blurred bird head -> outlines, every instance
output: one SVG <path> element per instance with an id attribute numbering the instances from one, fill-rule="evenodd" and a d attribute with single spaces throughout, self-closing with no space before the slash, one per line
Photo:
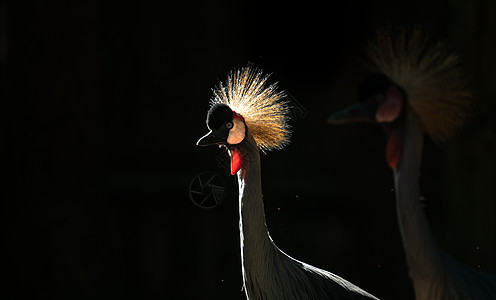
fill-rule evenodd
<path id="1" fill-rule="evenodd" d="M 365 78 L 359 85 L 357 91 L 357 102 L 353 105 L 332 115 L 328 120 L 331 124 L 347 124 L 359 122 L 375 122 L 386 125 L 392 125 L 396 123 L 404 113 L 405 109 L 406 95 L 402 88 L 396 84 L 383 73 L 372 73 Z"/>
<path id="2" fill-rule="evenodd" d="M 254 141 L 256 147 L 263 152 L 282 148 L 289 142 L 290 128 L 288 124 L 289 116 L 289 106 L 283 91 L 279 91 L 276 84 L 266 85 L 269 75 L 263 75 L 262 71 L 249 66 L 230 72 L 225 84 L 220 82 L 214 93 L 207 116 L 207 126 L 210 131 L 198 140 L 197 145 L 202 146 L 218 144 L 226 146 L 231 156 L 231 174 L 236 174 L 242 166 L 241 153 L 242 145 Z M 253 139 L 247 140 L 249 134 Z"/>
<path id="3" fill-rule="evenodd" d="M 469 102 L 471 95 L 469 90 L 460 73 L 458 57 L 441 42 L 432 43 L 427 36 L 419 30 L 408 31 L 404 30 L 397 34 L 379 32 L 369 44 L 367 54 L 370 64 L 371 74 L 360 83 L 357 90 L 357 103 L 346 109 L 333 114 L 328 121 L 333 124 L 343 124 L 361 121 L 370 121 L 382 125 L 388 136 L 388 143 L 386 147 L 386 158 L 389 165 L 393 169 L 397 167 L 401 150 L 401 138 L 398 131 L 405 123 L 405 117 L 409 111 L 419 120 L 423 130 L 437 142 L 443 141 L 450 137 L 469 115 Z"/>

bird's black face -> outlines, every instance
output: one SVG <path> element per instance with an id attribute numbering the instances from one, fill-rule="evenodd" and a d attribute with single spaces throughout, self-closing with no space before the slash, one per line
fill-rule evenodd
<path id="1" fill-rule="evenodd" d="M 383 124 L 390 124 L 399 119 L 403 112 L 405 99 L 405 95 L 403 91 L 392 82 L 388 77 L 381 73 L 372 73 L 359 84 L 357 92 L 357 103 L 345 109 L 335 113 L 329 117 L 328 121 L 332 124 L 346 124 L 360 122 L 375 122 Z"/>
<path id="2" fill-rule="evenodd" d="M 197 145 L 202 146 L 213 145 L 215 144 L 228 146 L 231 157 L 231 171 L 232 175 L 236 174 L 241 168 L 241 155 L 239 149 L 235 146 L 244 140 L 246 127 L 243 118 L 237 113 L 230 109 L 230 107 L 224 104 L 217 104 L 212 106 L 207 115 L 207 126 L 211 131 L 197 141 Z"/>
<path id="3" fill-rule="evenodd" d="M 227 105 L 223 104 L 219 104 L 212 106 L 207 115 L 207 126 L 211 131 L 197 141 L 197 145 L 202 146 L 212 145 L 216 144 L 223 145 L 227 144 L 230 130 L 233 128 L 233 111 Z"/>

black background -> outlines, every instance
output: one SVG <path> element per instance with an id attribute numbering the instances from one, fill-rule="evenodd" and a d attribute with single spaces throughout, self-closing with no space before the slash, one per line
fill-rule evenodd
<path id="1" fill-rule="evenodd" d="M 291 123 L 294 129 L 290 146 L 262 157 L 263 187 L 267 222 L 271 235 L 282 250 L 298 259 L 333 272 L 384 299 L 413 299 L 395 214 L 392 176 L 384 161 L 384 137 L 380 128 L 366 124 L 335 128 L 326 124 L 327 115 L 354 102 L 355 85 L 364 74 L 360 61 L 366 42 L 379 27 L 419 26 L 434 36 L 444 37 L 461 53 L 463 69 L 476 95 L 472 117 L 450 142 L 438 145 L 426 138 L 422 175 L 422 194 L 427 197 L 426 209 L 433 231 L 448 252 L 472 267 L 496 273 L 496 146 L 494 114 L 496 90 L 496 5 L 493 0 L 479 1 L 448 0 L 444 1 L 293 2 L 269 3 L 242 2 L 172 3 L 167 1 L 118 3 L 47 1 L 2 1 L 0 35 L 2 152 L 0 165 L 1 213 L 2 270 L 8 277 L 1 292 L 5 299 L 47 298 L 74 299 L 111 298 L 152 299 L 242 299 L 236 180 L 217 164 L 223 149 L 195 147 L 196 140 L 207 131 L 205 120 L 212 88 L 232 69 L 251 63 L 272 74 L 271 81 L 279 83 L 306 112 Z M 201 171 L 215 171 L 228 185 L 225 201 L 213 210 L 200 209 L 191 202 L 188 192 L 189 182 Z"/>

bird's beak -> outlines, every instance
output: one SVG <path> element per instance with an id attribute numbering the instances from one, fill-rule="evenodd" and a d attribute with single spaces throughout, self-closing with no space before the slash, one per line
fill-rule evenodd
<path id="1" fill-rule="evenodd" d="M 227 140 L 227 136 L 217 130 L 212 130 L 198 140 L 196 144 L 199 146 L 205 146 L 217 144 L 226 144 Z"/>
<path id="2" fill-rule="evenodd" d="M 343 110 L 337 112 L 333 114 L 327 119 L 328 123 L 333 124 L 347 124 L 361 122 L 375 122 L 375 114 L 378 108 L 378 103 L 376 98 L 372 97 L 363 102 L 359 102 Z"/>

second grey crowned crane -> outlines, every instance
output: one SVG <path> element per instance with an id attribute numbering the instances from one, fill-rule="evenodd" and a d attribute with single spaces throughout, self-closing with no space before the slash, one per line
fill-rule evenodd
<path id="1" fill-rule="evenodd" d="M 212 104 L 207 116 L 207 126 L 211 131 L 197 142 L 198 145 L 222 145 L 226 147 L 231 157 L 231 173 L 238 176 L 239 196 L 240 231 L 242 270 L 244 290 L 248 299 L 265 299 L 269 300 L 288 299 L 302 300 L 307 299 L 377 299 L 377 298 L 336 275 L 294 259 L 283 252 L 275 245 L 269 234 L 265 221 L 261 178 L 260 151 L 264 151 L 282 148 L 288 141 L 290 132 L 287 123 L 289 109 L 283 93 L 278 90 L 275 84 L 266 87 L 267 76 L 256 70 L 247 67 L 231 73 L 225 86 L 221 83 L 214 93 Z"/>
<path id="2" fill-rule="evenodd" d="M 496 299 L 496 278 L 490 274 L 472 269 L 456 260 L 442 249 L 433 235 L 421 205 L 419 183 L 421 159 L 424 131 L 436 141 L 441 141 L 453 134 L 454 129 L 460 125 L 467 115 L 470 93 L 460 74 L 457 57 L 441 43 L 430 44 L 424 34 L 418 30 L 410 32 L 404 31 L 397 36 L 387 33 L 379 33 L 374 41 L 370 45 L 368 54 L 374 67 L 373 73 L 362 82 L 358 90 L 358 103 L 347 109 L 334 114 L 329 120 L 333 123 L 346 123 L 361 120 L 368 120 L 380 124 L 387 134 L 386 155 L 386 162 L 393 171 L 394 177 L 398 220 L 410 276 L 417 300 L 483 300 Z"/>

